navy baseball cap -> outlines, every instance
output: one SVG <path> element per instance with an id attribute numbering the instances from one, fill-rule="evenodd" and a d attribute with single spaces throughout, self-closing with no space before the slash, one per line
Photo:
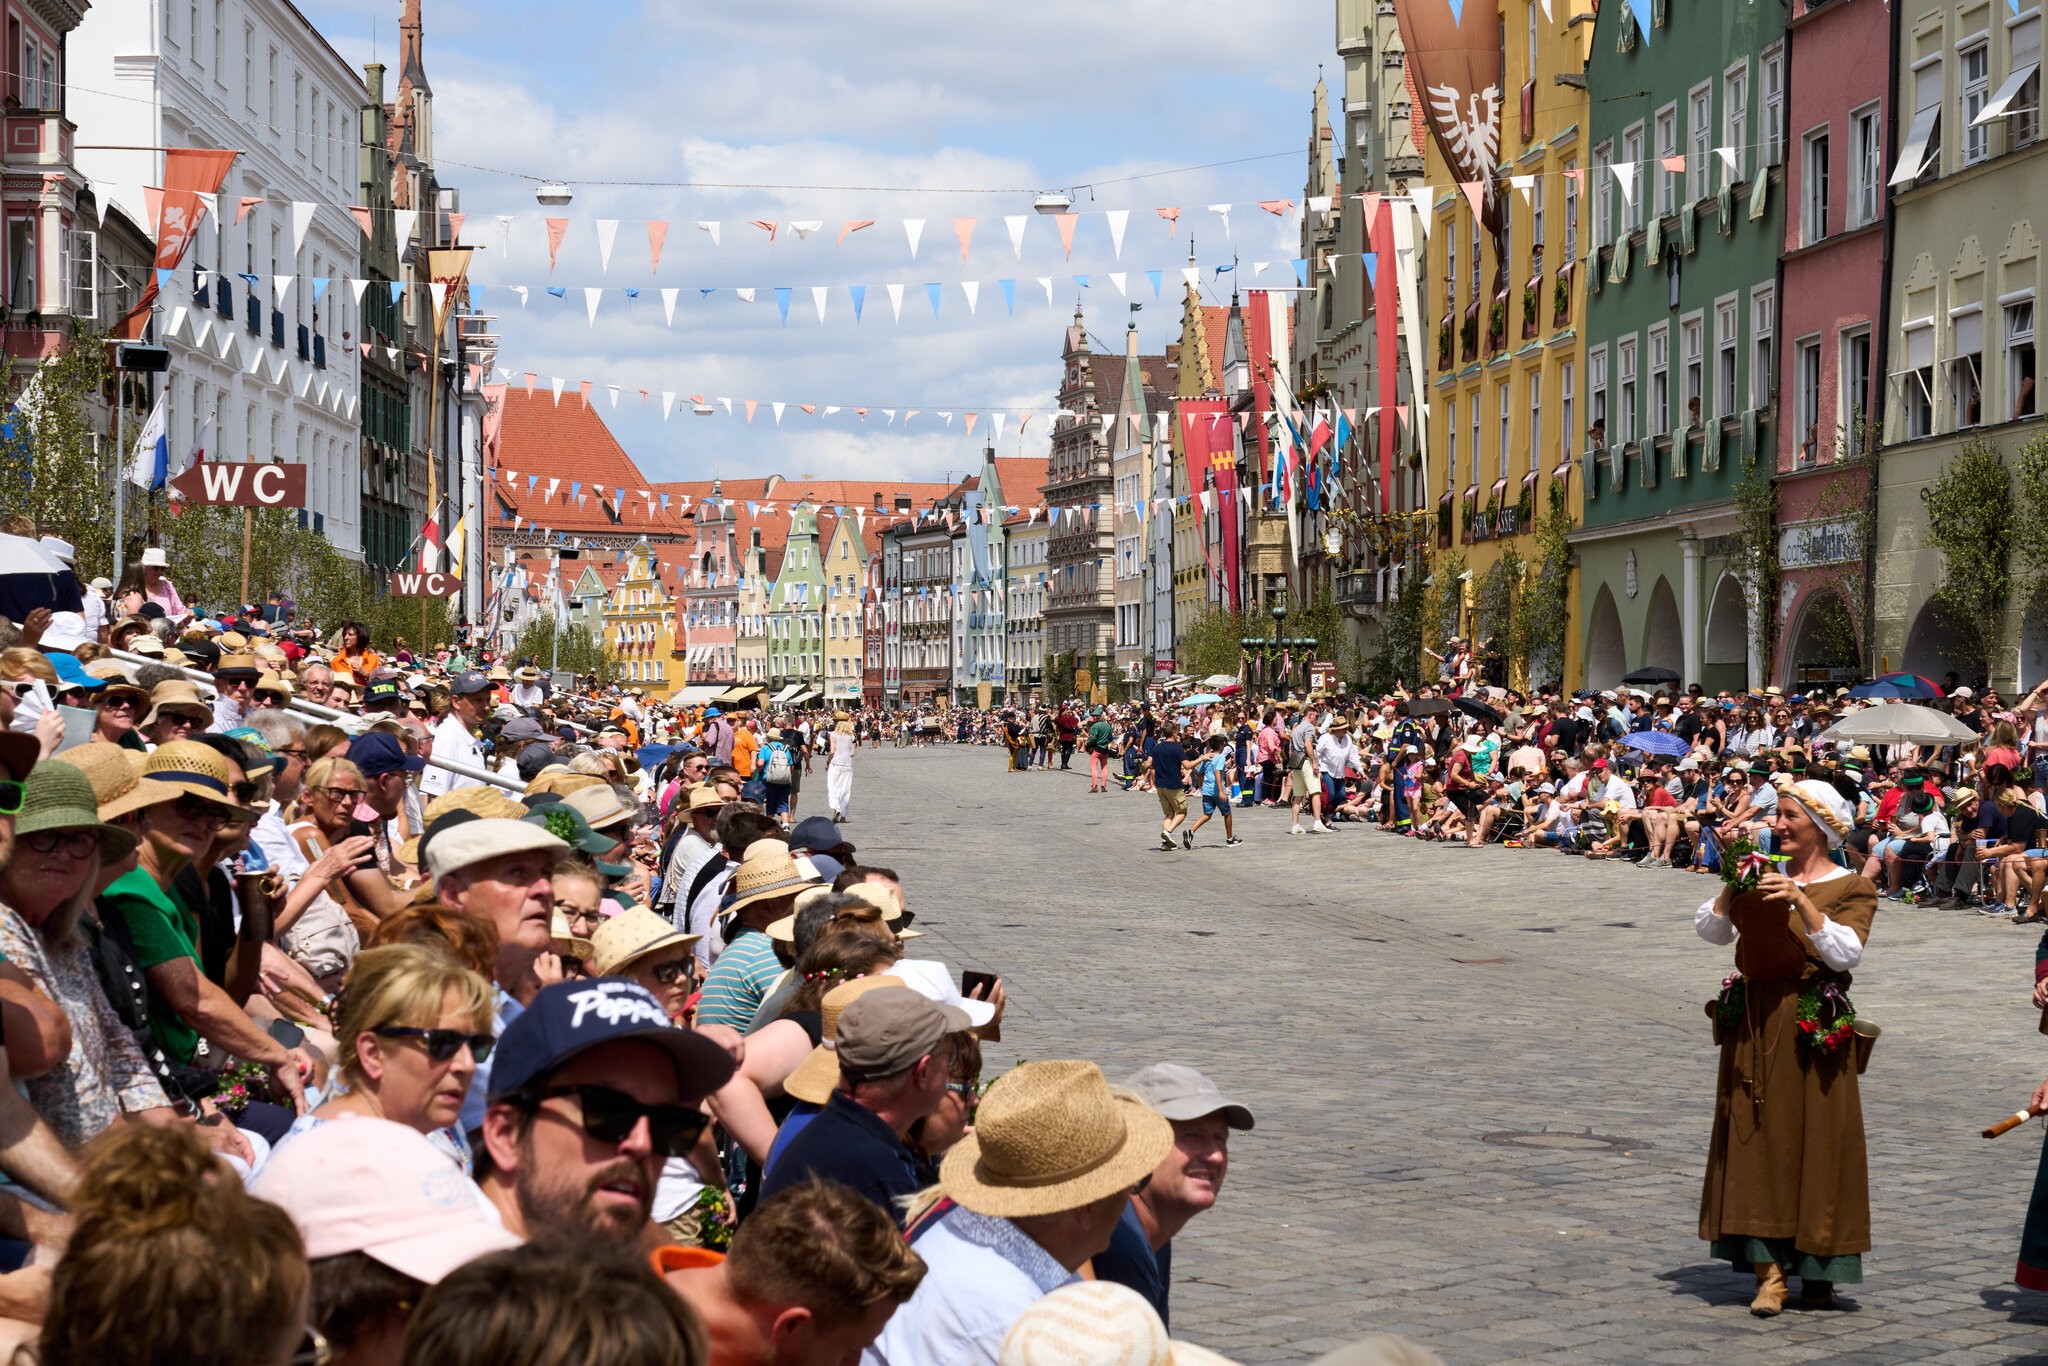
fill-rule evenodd
<path id="1" fill-rule="evenodd" d="M 464 695 L 493 690 L 494 686 L 484 673 L 475 671 L 468 671 L 456 675 L 449 683 L 450 693 L 456 695 Z"/>
<path id="2" fill-rule="evenodd" d="M 643 1040 L 664 1050 L 674 1065 L 682 1103 L 694 1103 L 721 1088 L 735 1073 L 735 1064 L 723 1048 L 699 1032 L 671 1025 L 661 1004 L 643 986 L 621 977 L 571 979 L 544 988 L 500 1036 L 493 1058 L 487 1098 L 494 1102 L 528 1089 L 584 1051 L 619 1041 Z"/>
<path id="3" fill-rule="evenodd" d="M 384 680 L 370 683 L 366 689 L 362 705 L 365 709 L 377 705 L 403 701 L 400 687 L 395 680 Z"/>
<path id="4" fill-rule="evenodd" d="M 373 731 L 357 737 L 350 744 L 348 758 L 366 777 L 375 777 L 399 770 L 417 772 L 425 768 L 425 760 L 417 755 L 408 755 L 394 736 L 381 732 Z"/>

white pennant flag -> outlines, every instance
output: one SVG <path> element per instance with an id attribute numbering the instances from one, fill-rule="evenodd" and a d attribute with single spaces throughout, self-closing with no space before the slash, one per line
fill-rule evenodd
<path id="1" fill-rule="evenodd" d="M 661 395 L 662 399 L 662 408 L 663 418 L 665 422 L 670 419 L 676 398 L 675 392 L 663 390 Z"/>
<path id="2" fill-rule="evenodd" d="M 1637 166 L 1632 163 L 1611 163 L 1610 168 L 1613 181 L 1625 204 L 1632 208 L 1636 181 Z"/>
<path id="3" fill-rule="evenodd" d="M 287 296 L 295 280 L 295 275 L 272 275 L 273 296 L 273 306 L 280 311 L 284 311 Z"/>
<path id="4" fill-rule="evenodd" d="M 1327 217 L 1332 205 L 1332 196 L 1311 196 L 1306 201 L 1307 207 L 1312 211 L 1320 213 Z"/>
<path id="5" fill-rule="evenodd" d="M 1120 261 L 1121 249 L 1129 216 L 1129 210 L 1111 210 L 1104 213 L 1112 239 L 1115 257 Z"/>
<path id="6" fill-rule="evenodd" d="M 728 397 L 720 397 L 716 400 L 723 406 L 725 413 L 729 418 L 732 414 L 732 400 Z"/>
<path id="7" fill-rule="evenodd" d="M 999 441 L 1003 434 L 1006 418 L 1006 414 L 1002 412 L 993 412 L 991 416 L 995 437 Z"/>
<path id="8" fill-rule="evenodd" d="M 1252 276 L 1255 278 L 1264 273 L 1268 268 L 1271 262 L 1265 261 L 1254 261 L 1252 264 Z"/>
<path id="9" fill-rule="evenodd" d="M 1722 160 L 1726 169 L 1726 183 L 1732 184 L 1740 179 L 1739 150 L 1734 147 L 1720 147 L 1715 149 L 1717 154 Z"/>
<path id="10" fill-rule="evenodd" d="M 1123 272 L 1111 272 L 1108 277 L 1119 292 L 1120 296 L 1128 298 L 1128 293 L 1126 285 L 1127 273 Z"/>
<path id="11" fill-rule="evenodd" d="M 699 229 L 707 232 L 715 247 L 721 245 L 721 222 L 701 220 L 695 224 Z"/>
<path id="12" fill-rule="evenodd" d="M 1230 240 L 1230 214 L 1234 205 L 1226 203 L 1221 204 L 1212 204 L 1208 206 L 1209 211 L 1219 214 L 1226 237 L 1226 240 Z"/>
<path id="13" fill-rule="evenodd" d="M 673 287 L 664 287 L 661 291 L 664 308 L 666 325 L 672 328 L 674 313 L 680 289 Z"/>
<path id="14" fill-rule="evenodd" d="M 317 207 L 314 203 L 295 201 L 292 206 L 293 235 L 294 239 L 293 260 L 297 260 L 302 252 Z"/>
<path id="15" fill-rule="evenodd" d="M 1433 228 L 1433 192 L 1428 186 L 1419 186 L 1411 191 L 1409 197 L 1420 222 L 1422 235 L 1425 241 L 1429 238 Z"/>
<path id="16" fill-rule="evenodd" d="M 891 303 L 895 321 L 900 323 L 900 316 L 903 293 L 903 285 L 899 283 L 890 283 L 886 287 Z"/>
<path id="17" fill-rule="evenodd" d="M 350 278 L 349 283 L 356 311 L 360 314 L 366 289 L 370 281 L 363 279 Z"/>
<path id="18" fill-rule="evenodd" d="M 922 232 L 926 221 L 922 219 L 904 219 L 903 223 L 908 240 L 910 254 L 912 261 L 916 259 Z"/>
<path id="19" fill-rule="evenodd" d="M 1533 174 L 1527 175 L 1514 175 L 1509 177 L 1509 181 L 1512 187 L 1520 192 L 1526 208 L 1532 205 L 1532 191 L 1537 182 L 1537 176 Z"/>
<path id="20" fill-rule="evenodd" d="M 779 401 L 771 403 L 775 423 L 779 426 L 780 421 L 781 421 L 786 407 L 786 403 Z"/>
<path id="21" fill-rule="evenodd" d="M 524 285 L 509 286 L 518 296 L 522 311 L 526 308 L 528 300 L 528 287 Z"/>
<path id="22" fill-rule="evenodd" d="M 596 225 L 600 252 L 601 274 L 607 274 L 620 220 L 612 220 L 598 219 Z"/>
<path id="23" fill-rule="evenodd" d="M 419 214 L 417 210 L 394 210 L 394 222 L 397 241 L 401 244 L 401 255 L 403 245 L 411 242 Z"/>
<path id="24" fill-rule="evenodd" d="M 616 410 L 620 392 L 620 387 L 616 384 L 607 384 L 607 388 L 612 409 Z"/>
<path id="25" fill-rule="evenodd" d="M 1036 277 L 1038 282 L 1044 289 L 1048 306 L 1053 303 L 1053 279 L 1049 276 Z"/>
<path id="26" fill-rule="evenodd" d="M 752 287 L 734 289 L 735 295 L 743 302 L 750 304 L 754 303 L 756 299 L 756 288 Z"/>
<path id="27" fill-rule="evenodd" d="M 449 283 L 441 281 L 430 282 L 429 289 L 436 315 L 438 318 L 445 309 L 446 296 L 450 287 Z"/>
<path id="28" fill-rule="evenodd" d="M 1004 220 L 1013 248 L 1013 252 L 1017 260 L 1021 261 L 1021 247 L 1028 219 L 1027 215 L 1005 216 Z"/>
<path id="29" fill-rule="evenodd" d="M 1199 287 L 1200 277 L 1200 269 L 1196 267 L 1183 267 L 1181 271 L 1186 284 L 1191 287 Z"/>
<path id="30" fill-rule="evenodd" d="M 554 404 L 558 407 L 561 399 L 565 383 L 564 379 L 560 377 L 551 377 Z M 550 493 L 552 493 L 552 484 L 552 480 Z"/>
<path id="31" fill-rule="evenodd" d="M 586 287 L 584 291 L 586 298 L 587 312 L 590 326 L 594 327 L 595 320 L 603 290 L 597 287 Z"/>
<path id="32" fill-rule="evenodd" d="M 822 286 L 813 286 L 811 290 L 816 311 L 821 325 L 825 322 L 828 287 Z"/>
<path id="33" fill-rule="evenodd" d="M 962 282 L 963 291 L 966 297 L 970 316 L 974 313 L 977 305 L 980 282 L 971 280 Z"/>

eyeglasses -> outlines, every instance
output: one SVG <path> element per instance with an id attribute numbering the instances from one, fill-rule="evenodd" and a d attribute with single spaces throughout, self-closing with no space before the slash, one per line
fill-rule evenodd
<path id="1" fill-rule="evenodd" d="M 303 761 L 307 754 L 303 747 L 298 748 L 289 748 L 277 750 L 276 753 L 285 757 Z"/>
<path id="2" fill-rule="evenodd" d="M 101 704 L 101 710 L 122 710 L 133 712 L 140 708 L 141 702 L 131 694 L 118 694 L 104 699 Z"/>
<path id="3" fill-rule="evenodd" d="M 74 831 L 52 830 L 38 832 L 21 837 L 23 843 L 32 851 L 41 854 L 49 854 L 61 847 L 66 854 L 75 858 L 86 858 L 98 844 L 98 835 L 87 831 Z"/>
<path id="4" fill-rule="evenodd" d="M 363 794 L 363 790 L 328 786 L 308 789 L 309 792 L 321 793 L 333 797 L 341 797 L 360 798 Z"/>
<path id="5" fill-rule="evenodd" d="M 672 960 L 653 965 L 649 971 L 657 983 L 666 986 L 673 985 L 680 980 L 690 979 L 692 975 L 692 963 L 687 960 Z"/>
<path id="6" fill-rule="evenodd" d="M 227 808 L 210 800 L 187 794 L 171 804 L 171 809 L 179 819 L 198 822 L 202 821 L 216 826 L 225 823 L 228 816 Z"/>
<path id="7" fill-rule="evenodd" d="M 290 1358 L 289 1366 L 330 1366 L 335 1359 L 332 1347 L 321 1331 L 309 1325 L 305 1331 L 304 1345 Z"/>
<path id="8" fill-rule="evenodd" d="M 23 806 L 25 786 L 22 782 L 11 780 L 0 780 L 0 815 L 17 815 Z"/>
<path id="9" fill-rule="evenodd" d="M 31 696 L 38 680 L 30 679 L 9 682 L 5 685 L 18 699 Z"/>
<path id="10" fill-rule="evenodd" d="M 388 1026 L 371 1030 L 377 1036 L 389 1038 L 418 1038 L 423 1040 L 427 1057 L 436 1064 L 450 1062 L 464 1046 L 468 1047 L 475 1062 L 480 1065 L 488 1060 L 496 1040 L 489 1034 L 471 1034 L 456 1030 L 398 1026 Z"/>
<path id="11" fill-rule="evenodd" d="M 159 713 L 158 724 L 168 724 L 184 728 L 191 728 L 211 724 L 211 714 L 203 718 L 184 712 L 163 711 Z"/>
<path id="12" fill-rule="evenodd" d="M 632 1097 L 608 1087 L 588 1084 L 559 1087 L 537 1092 L 520 1093 L 524 1103 L 535 1108 L 545 1100 L 566 1096 L 576 1096 L 581 1110 L 580 1125 L 586 1135 L 601 1142 L 615 1145 L 626 1141 L 642 1118 L 648 1121 L 653 1150 L 666 1156 L 678 1157 L 687 1154 L 708 1123 L 708 1116 L 694 1108 L 677 1105 L 644 1105 Z"/>

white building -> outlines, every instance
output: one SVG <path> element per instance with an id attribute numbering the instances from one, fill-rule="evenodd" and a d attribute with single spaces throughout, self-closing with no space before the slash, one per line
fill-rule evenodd
<path id="1" fill-rule="evenodd" d="M 307 518 L 346 556 L 360 555 L 359 305 L 350 282 L 361 276 L 362 231 L 345 206 L 361 202 L 358 119 L 366 94 L 362 79 L 287 0 L 98 0 L 69 39 L 69 110 L 79 130 L 77 164 L 104 204 L 116 204 L 136 222 L 155 225 L 143 187 L 163 184 L 164 154 L 165 146 L 242 149 L 177 275 L 159 295 L 154 336 L 172 351 L 167 410 L 173 457 L 182 458 L 211 417 L 210 459 L 284 459 L 309 465 Z"/>
<path id="2" fill-rule="evenodd" d="M 1006 600 L 1006 697 L 1022 700 L 1042 690 L 1045 646 L 1043 611 L 1047 594 L 1049 522 L 1034 510 L 1008 519 L 1005 540 L 1008 553 L 1005 580 Z"/>

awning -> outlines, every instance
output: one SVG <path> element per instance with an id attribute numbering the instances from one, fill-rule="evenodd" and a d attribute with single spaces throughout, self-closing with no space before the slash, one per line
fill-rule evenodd
<path id="1" fill-rule="evenodd" d="M 1521 487 L 1526 492 L 1532 490 L 1540 478 L 1542 473 L 1540 469 L 1533 469 L 1521 480 Z"/>
<path id="2" fill-rule="evenodd" d="M 688 685 L 677 690 L 668 701 L 670 706 L 701 706 L 717 701 L 726 690 L 725 685 L 713 684 L 711 685 Z"/>
<path id="3" fill-rule="evenodd" d="M 727 689 L 713 700 L 721 706 L 749 704 L 766 691 L 762 685 L 744 685 Z"/>
<path id="4" fill-rule="evenodd" d="M 819 691 L 812 689 L 805 689 L 787 701 L 786 705 L 798 706 L 805 705 L 818 700 L 822 695 Z"/>
<path id="5" fill-rule="evenodd" d="M 780 706 L 790 704 L 798 694 L 804 690 L 804 685 L 799 683 L 786 686 L 777 693 L 770 699 L 772 705 Z"/>
<path id="6" fill-rule="evenodd" d="M 1971 123 L 1970 127 L 1979 127 L 2014 111 L 2009 108 L 2027 82 L 2038 70 L 2038 62 L 2029 62 L 2015 67 L 2004 84 L 1999 87 L 1989 102 Z"/>
<path id="7" fill-rule="evenodd" d="M 1916 112 L 1907 140 L 1888 183 L 1891 188 L 1909 187 L 1917 180 L 1927 161 L 1927 151 L 1941 112 L 1941 105 L 1936 103 Z"/>
<path id="8" fill-rule="evenodd" d="M 1566 457 L 1552 473 L 1552 478 L 1556 480 L 1568 480 L 1572 471 L 1573 463 L 1571 457 Z"/>
<path id="9" fill-rule="evenodd" d="M 1504 497 L 1507 481 L 1506 477 L 1502 477 L 1493 484 L 1489 493 L 1489 498 L 1496 502 Z"/>

